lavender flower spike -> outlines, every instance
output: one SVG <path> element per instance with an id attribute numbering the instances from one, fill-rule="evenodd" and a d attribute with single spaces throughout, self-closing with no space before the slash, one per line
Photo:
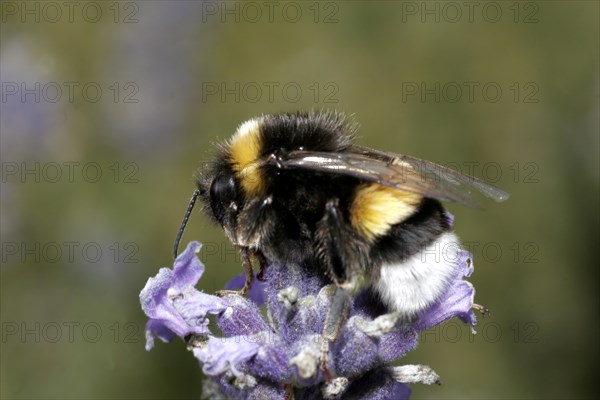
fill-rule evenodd
<path id="1" fill-rule="evenodd" d="M 319 366 L 323 327 L 335 287 L 322 274 L 292 265 L 269 264 L 266 271 L 263 293 L 255 293 L 257 299 L 265 299 L 267 319 L 263 318 L 257 303 L 237 295 L 228 295 L 222 298 L 201 292 L 194 288 L 205 269 L 195 255 L 201 245 L 192 241 L 177 259 L 173 269 L 162 268 L 156 277 L 150 279 L 140 295 L 143 310 L 149 318 L 147 326 L 147 349 L 152 348 L 154 334 L 165 342 L 176 336 L 188 339 L 188 347 L 199 361 L 206 376 L 203 392 L 213 397 L 237 399 L 282 399 L 286 398 L 305 399 L 321 398 L 332 399 L 406 399 L 411 395 L 407 384 L 421 383 L 425 384 L 440 383 L 439 377 L 429 366 L 409 365 L 394 367 L 392 363 L 417 346 L 418 333 L 456 316 L 471 326 L 476 323 L 473 311 L 474 286 L 462 279 L 473 272 L 471 255 L 460 248 L 454 264 L 454 277 L 446 292 L 432 306 L 410 321 L 396 313 L 389 313 L 370 290 L 364 290 L 351 300 L 347 319 L 336 341 L 330 344 L 328 367 L 335 379 L 328 383 Z M 207 317 L 214 313 L 219 332 L 209 330 Z"/>

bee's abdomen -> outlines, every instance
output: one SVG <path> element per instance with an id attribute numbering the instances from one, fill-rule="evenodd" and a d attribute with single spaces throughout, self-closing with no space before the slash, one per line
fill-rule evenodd
<path id="1" fill-rule="evenodd" d="M 392 310 L 400 312 L 406 315 L 415 315 L 433 304 L 447 291 L 456 273 L 456 264 L 460 258 L 458 240 L 455 234 L 451 232 L 446 232 L 420 251 L 400 261 L 386 263 L 380 266 L 378 278 L 373 282 L 373 286 L 383 302 Z"/>
<path id="2" fill-rule="evenodd" d="M 374 243 L 369 256 L 374 264 L 379 265 L 401 262 L 420 252 L 435 241 L 446 232 L 450 231 L 450 226 L 447 215 L 440 202 L 436 200 L 424 197 L 414 213 L 402 221 L 390 227 L 387 231 L 385 235 L 378 237 Z"/>
<path id="3" fill-rule="evenodd" d="M 446 291 L 455 272 L 459 246 L 457 237 L 452 233 L 448 217 L 439 201 L 425 197 L 414 213 L 405 220 L 391 227 L 386 235 L 380 237 L 371 249 L 370 258 L 374 272 L 372 279 L 373 288 L 378 292 L 382 301 L 391 309 L 409 315 L 414 315 L 432 304 Z"/>

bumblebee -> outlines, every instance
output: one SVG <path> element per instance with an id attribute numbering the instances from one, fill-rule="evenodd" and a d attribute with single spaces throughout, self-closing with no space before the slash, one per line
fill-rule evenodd
<path id="1" fill-rule="evenodd" d="M 246 282 L 240 293 L 247 293 L 253 281 L 253 258 L 259 262 L 261 278 L 268 260 L 284 264 L 291 263 L 326 274 L 337 287 L 324 332 L 325 341 L 335 340 L 347 305 L 347 295 L 364 287 L 370 287 L 389 309 L 410 317 L 427 308 L 446 290 L 452 279 L 452 257 L 425 257 L 437 249 L 457 247 L 458 239 L 451 229 L 451 224 L 441 202 L 446 201 L 477 207 L 471 196 L 472 188 L 497 201 L 507 200 L 509 194 L 496 187 L 448 168 L 409 156 L 389 153 L 355 145 L 356 125 L 340 113 L 320 112 L 266 115 L 244 122 L 227 142 L 218 145 L 214 161 L 202 168 L 197 177 L 197 188 L 190 202 L 175 244 L 175 256 L 178 244 L 197 197 L 202 200 L 204 213 L 223 228 L 228 238 L 240 251 Z"/>

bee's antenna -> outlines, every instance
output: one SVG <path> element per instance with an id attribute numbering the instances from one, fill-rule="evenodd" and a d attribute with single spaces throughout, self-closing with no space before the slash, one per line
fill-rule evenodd
<path id="1" fill-rule="evenodd" d="M 174 246 L 174 258 L 177 258 L 179 244 L 183 235 L 186 225 L 196 201 L 200 193 L 199 189 L 196 189 L 193 194 L 191 198 L 187 209 L 182 222 L 175 241 Z"/>

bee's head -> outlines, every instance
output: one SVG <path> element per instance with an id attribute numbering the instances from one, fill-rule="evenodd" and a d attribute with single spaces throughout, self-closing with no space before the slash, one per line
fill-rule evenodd
<path id="1" fill-rule="evenodd" d="M 203 166 L 199 172 L 198 181 L 198 189 L 204 204 L 204 212 L 216 222 L 222 226 L 230 240 L 236 245 L 238 241 L 236 230 L 238 214 L 244 206 L 244 199 L 253 196 L 261 189 L 262 183 L 257 166 L 257 162 L 261 156 L 261 118 L 249 120 L 239 126 L 231 139 L 217 146 L 217 153 L 212 163 Z"/>
<path id="2" fill-rule="evenodd" d="M 236 224 L 238 212 L 241 207 L 240 190 L 237 183 L 234 171 L 225 163 L 217 161 L 205 171 L 200 171 L 197 183 L 202 200 L 204 213 L 208 215 L 212 220 L 220 225 L 225 231 L 229 239 L 236 244 Z"/>

